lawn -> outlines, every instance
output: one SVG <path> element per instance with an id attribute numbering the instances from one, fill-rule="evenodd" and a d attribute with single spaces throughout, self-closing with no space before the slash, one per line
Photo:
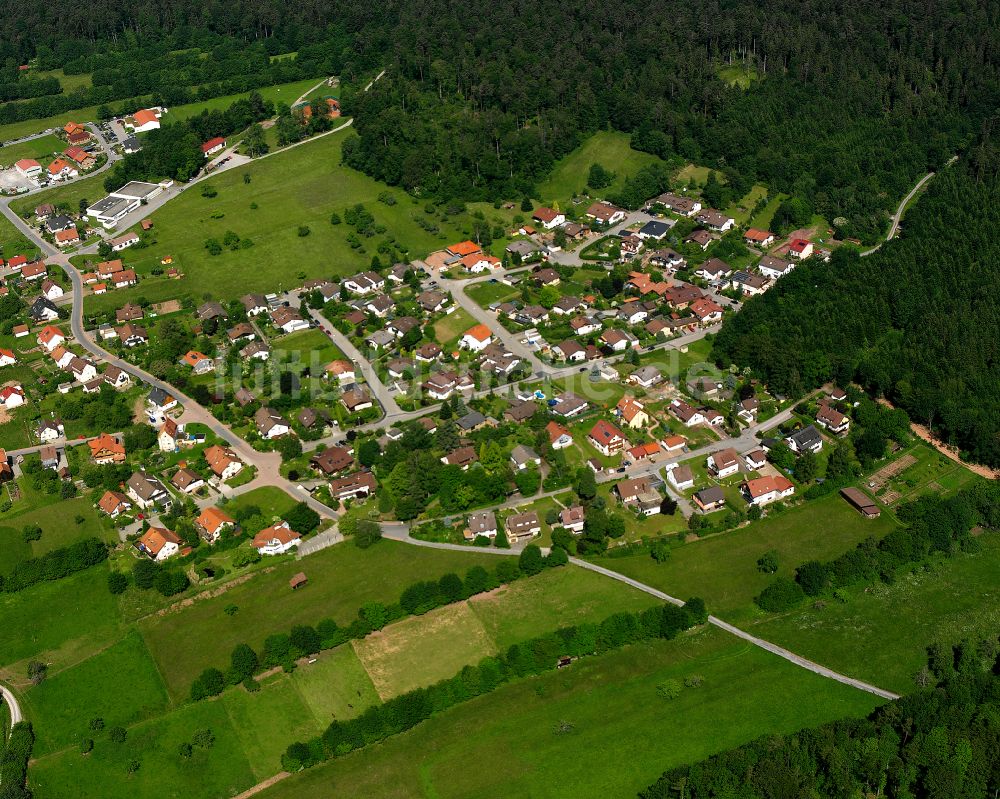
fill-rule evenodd
<path id="1" fill-rule="evenodd" d="M 259 508 L 263 516 L 268 519 L 281 516 L 296 505 L 296 501 L 281 489 L 273 486 L 264 486 L 240 495 L 229 502 L 226 506 L 227 511 L 231 514 L 237 510 L 253 506 Z"/>
<path id="2" fill-rule="evenodd" d="M 437 340 L 446 351 L 449 345 L 455 346 L 458 340 L 465 332 L 476 324 L 476 320 L 463 308 L 456 308 L 456 310 L 435 322 L 433 326 Z"/>
<path id="3" fill-rule="evenodd" d="M 811 606 L 780 617 L 770 617 L 753 626 L 753 632 L 840 671 L 902 693 L 914 689 L 912 677 L 926 662 L 926 646 L 937 641 L 949 644 L 980 635 L 995 635 L 1000 623 L 1000 585 L 996 579 L 1000 569 L 1000 541 L 994 533 L 982 535 L 983 551 L 974 555 L 960 554 L 950 559 L 935 562 L 931 569 L 900 578 L 893 586 L 877 585 L 852 590 L 847 603 L 828 603 L 820 609 Z"/>
<path id="4" fill-rule="evenodd" d="M 668 561 L 658 564 L 648 554 L 601 560 L 601 564 L 683 599 L 693 596 L 703 597 L 711 612 L 736 622 L 761 614 L 752 604 L 753 598 L 773 580 L 773 576 L 757 572 L 756 561 L 761 555 L 772 550 L 778 554 L 779 574 L 792 575 L 796 567 L 807 560 L 834 558 L 870 536 L 881 538 L 896 524 L 890 514 L 884 513 L 878 520 L 868 520 L 856 512 L 836 493 L 742 528 L 691 543 L 675 546 Z"/>
<path id="5" fill-rule="evenodd" d="M 762 210 L 755 215 L 750 221 L 749 226 L 759 229 L 768 230 L 772 222 L 774 215 L 782 201 L 788 196 L 779 192 L 771 195 L 767 203 Z"/>
<path id="6" fill-rule="evenodd" d="M 215 700 L 186 705 L 174 713 L 129 727 L 126 743 L 117 744 L 109 740 L 107 729 L 94 735 L 95 749 L 84 757 L 75 747 L 34 761 L 29 772 L 29 787 L 37 799 L 80 799 L 85 796 L 106 799 L 135 799 L 142 797 L 161 799 L 216 799 L 237 794 L 258 782 L 228 714 L 226 701 Z M 210 730 L 215 739 L 211 748 L 195 747 L 190 758 L 181 757 L 179 750 L 181 743 L 190 743 L 198 730 Z M 128 766 L 133 760 L 139 764 L 139 769 L 129 775 Z M 127 684 L 118 684 L 119 691 L 131 690 Z"/>
<path id="7" fill-rule="evenodd" d="M 222 96 L 203 101 L 191 103 L 170 108 L 166 118 L 170 122 L 181 121 L 200 114 L 206 110 L 210 111 L 217 110 L 223 111 L 237 101 L 248 97 L 252 92 L 248 91 L 235 94 Z M 312 78 L 293 82 L 264 87 L 253 90 L 259 93 L 265 101 L 270 100 L 275 103 L 284 102 L 289 105 L 293 104 L 295 100 L 318 82 L 321 78 Z"/>
<path id="8" fill-rule="evenodd" d="M 133 631 L 116 644 L 96 655 L 52 676 L 25 693 L 25 712 L 34 724 L 37 738 L 33 754 L 38 757 L 68 746 L 78 744 L 81 739 L 95 735 L 88 727 L 91 718 L 103 718 L 107 726 L 128 726 L 161 711 L 167 704 L 166 689 L 140 636 Z"/>
<path id="9" fill-rule="evenodd" d="M 312 375 L 321 375 L 323 367 L 332 360 L 345 358 L 343 354 L 322 330 L 314 328 L 290 334 L 273 341 L 272 361 L 282 364 L 300 364 L 302 368 L 310 366 Z"/>
<path id="10" fill-rule="evenodd" d="M 492 304 L 509 300 L 519 295 L 518 290 L 499 282 L 483 282 L 467 287 L 465 291 L 467 295 L 483 308 L 487 308 Z"/>
<path id="11" fill-rule="evenodd" d="M 0 148 L 0 164 L 8 167 L 21 159 L 28 158 L 40 161 L 50 161 L 55 153 L 62 152 L 67 145 L 54 135 L 49 134 L 29 141 L 10 145 Z"/>
<path id="12" fill-rule="evenodd" d="M 703 186 L 707 181 L 709 173 L 713 171 L 710 167 L 698 166 L 694 164 L 687 164 L 675 173 L 674 177 L 675 181 L 681 182 L 686 186 L 692 178 L 698 186 Z M 717 171 L 716 178 L 724 184 L 725 178 L 723 174 Z"/>
<path id="13" fill-rule="evenodd" d="M 8 261 L 12 256 L 20 254 L 31 258 L 39 252 L 37 246 L 32 243 L 22 234 L 13 225 L 6 217 L 0 217 L 0 257 Z"/>
<path id="14" fill-rule="evenodd" d="M 325 726 L 313 717 L 302 698 L 286 675 L 281 675 L 264 682 L 260 691 L 252 694 L 242 689 L 228 690 L 221 699 L 256 779 L 264 780 L 281 770 L 280 758 L 290 740 L 307 738 L 322 732 Z"/>
<path id="15" fill-rule="evenodd" d="M 797 668 L 783 660 L 709 629 L 671 642 L 651 642 L 575 663 L 567 669 L 520 681 L 434 716 L 411 731 L 386 742 L 296 775 L 259 794 L 260 799 L 315 799 L 332 795 L 377 796 L 386 799 L 420 796 L 440 799 L 486 797 L 586 797 L 631 796 L 669 767 L 693 761 L 760 736 L 791 731 L 844 716 L 867 714 L 879 700 Z M 667 679 L 682 679 L 697 674 L 705 680 L 700 688 L 685 689 L 680 697 L 670 702 L 659 697 L 655 687 Z"/>
<path id="16" fill-rule="evenodd" d="M 497 650 L 480 620 L 466 602 L 441 607 L 423 615 L 408 618 L 369 635 L 365 639 L 352 641 L 353 647 L 382 700 L 449 678 L 467 665 L 474 665 Z"/>
<path id="17" fill-rule="evenodd" d="M 547 179 L 538 186 L 538 196 L 546 203 L 556 202 L 562 203 L 562 208 L 574 196 L 583 192 L 586 188 L 590 166 L 598 162 L 606 169 L 617 174 L 611 186 L 601 190 L 602 194 L 610 195 L 621 189 L 626 179 L 643 167 L 661 161 L 657 157 L 631 148 L 629 134 L 613 131 L 603 131 L 594 134 L 572 152 L 558 161 Z"/>
<path id="18" fill-rule="evenodd" d="M 64 93 L 71 93 L 76 89 L 82 87 L 88 87 L 92 85 L 92 78 L 91 73 L 86 73 L 66 75 L 62 69 L 43 71 L 32 74 L 37 78 L 54 77 L 58 79 Z"/>
<path id="19" fill-rule="evenodd" d="M 735 219 L 738 225 L 745 225 L 751 214 L 759 201 L 767 197 L 768 193 L 767 187 L 761 184 L 755 184 L 746 195 L 724 210 L 725 213 Z"/>
<path id="20" fill-rule="evenodd" d="M 214 187 L 218 193 L 214 198 L 204 197 L 200 186 L 171 200 L 152 215 L 155 225 L 148 249 L 135 251 L 129 260 L 143 279 L 136 288 L 87 299 L 88 311 L 120 306 L 125 300 L 143 296 L 154 302 L 186 294 L 200 301 L 205 295 L 227 300 L 255 290 L 265 292 L 299 285 L 304 279 L 345 275 L 368 267 L 379 245 L 390 237 L 418 258 L 462 234 L 450 225 L 435 235 L 420 228 L 414 218 L 425 212 L 411 197 L 341 165 L 341 144 L 353 132 L 345 130 L 216 176 L 201 185 Z M 353 250 L 346 239 L 354 230 L 349 224 L 331 225 L 331 214 L 362 202 L 386 232 L 364 241 Z M 210 237 L 222 242 L 228 230 L 254 243 L 249 249 L 225 249 L 218 256 L 210 256 L 204 245 Z M 168 254 L 185 275 L 180 282 L 149 275 Z M 377 201 L 379 196 L 392 197 L 393 206 Z M 308 236 L 299 236 L 300 227 L 309 228 Z"/>
<path id="21" fill-rule="evenodd" d="M 103 181 L 106 175 L 101 173 L 46 190 L 11 202 L 10 207 L 20 216 L 33 215 L 33 211 L 38 206 L 46 203 L 66 205 L 73 213 L 79 210 L 81 200 L 92 203 L 102 198 L 106 193 L 103 187 Z"/>
<path id="22" fill-rule="evenodd" d="M 495 557 L 483 554 L 427 550 L 385 540 L 376 547 L 363 551 L 349 544 L 328 548 L 299 561 L 285 561 L 216 597 L 198 601 L 180 611 L 143 620 L 139 625 L 174 699 L 187 696 L 192 680 L 208 666 L 225 667 L 234 646 L 243 641 L 258 649 L 268 634 L 287 631 L 297 623 L 315 624 L 327 616 L 345 625 L 355 618 L 358 608 L 367 601 L 396 602 L 403 589 L 418 579 L 436 579 L 450 571 L 463 572 L 478 563 L 492 569 L 496 563 Z M 310 580 L 305 588 L 292 592 L 287 585 L 290 577 L 302 570 Z M 239 609 L 232 617 L 223 611 L 229 604 Z"/>
<path id="23" fill-rule="evenodd" d="M 500 649 L 558 627 L 598 621 L 615 612 L 640 610 L 659 603 L 656 599 L 616 581 L 578 567 L 569 566 L 550 570 L 529 579 L 517 581 L 500 589 L 471 599 L 469 604 L 490 637 Z"/>
<path id="24" fill-rule="evenodd" d="M 316 655 L 316 662 L 300 666 L 289 678 L 317 722 L 325 727 L 331 720 L 354 718 L 366 708 L 380 701 L 371 680 L 357 656 L 353 647 L 349 644 Z"/>
<path id="25" fill-rule="evenodd" d="M 30 657 L 40 657 L 54 669 L 64 664 L 75 662 L 91 654 L 116 636 L 119 624 L 117 601 L 107 590 L 107 567 L 98 566 L 57 581 L 41 583 L 21 592 L 0 594 L 0 666 L 10 666 Z M 23 665 L 0 671 L 15 682 L 23 683 L 25 678 Z"/>

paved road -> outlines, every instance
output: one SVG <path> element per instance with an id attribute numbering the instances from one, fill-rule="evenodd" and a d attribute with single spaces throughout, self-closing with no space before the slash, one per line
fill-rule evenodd
<path id="1" fill-rule="evenodd" d="M 9 689 L 0 684 L 0 696 L 2 696 L 2 701 L 10 708 L 11 726 L 23 720 L 22 712 L 17 699 Z"/>
<path id="2" fill-rule="evenodd" d="M 709 616 L 708 623 L 811 672 L 888 700 L 898 699 L 900 696 L 860 680 L 841 674 L 789 651 L 777 645 L 757 637 L 714 616 Z M 677 605 L 684 605 L 683 601 L 645 584 L 614 571 L 590 562 L 576 558 L 570 558 L 570 563 L 619 581 L 662 600 Z"/>
<path id="3" fill-rule="evenodd" d="M 37 453 L 45 447 L 49 446 L 62 447 L 82 445 L 97 438 L 99 436 L 93 436 L 89 437 L 82 437 L 72 440 L 61 437 L 54 441 L 13 450 L 7 450 L 7 457 L 13 457 Z M 121 436 L 121 432 L 117 432 L 110 435 L 117 437 Z"/>
<path id="4" fill-rule="evenodd" d="M 355 346 L 348 337 L 335 328 L 320 310 L 313 309 L 303 302 L 301 306 L 302 310 L 319 324 L 320 328 L 361 372 L 373 394 L 382 407 L 384 417 L 389 418 L 399 417 L 403 413 L 392 393 L 381 380 L 369 360 Z"/>
<path id="5" fill-rule="evenodd" d="M 934 172 L 929 172 L 919 180 L 907 195 L 903 198 L 891 220 L 890 228 L 885 240 L 887 242 L 893 239 L 897 234 L 900 222 L 907 205 L 917 193 L 935 174 Z M 861 253 L 861 257 L 866 257 L 876 252 L 882 247 L 884 242 L 880 243 L 869 249 Z"/>

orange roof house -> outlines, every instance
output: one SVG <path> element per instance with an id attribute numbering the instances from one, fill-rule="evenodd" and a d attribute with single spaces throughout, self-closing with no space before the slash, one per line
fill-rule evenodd
<path id="1" fill-rule="evenodd" d="M 82 125 L 78 123 L 72 122 L 68 122 L 63 129 L 66 134 L 70 135 L 76 133 L 82 132 L 86 132 L 86 128 Z"/>
<path id="2" fill-rule="evenodd" d="M 143 109 L 138 111 L 133 115 L 133 119 L 135 122 L 137 127 L 145 125 L 152 122 L 156 122 L 157 120 L 156 114 L 151 110 Z"/>
<path id="3" fill-rule="evenodd" d="M 96 463 L 100 465 L 115 463 L 123 463 L 126 458 L 126 452 L 124 446 L 118 443 L 113 437 L 106 433 L 102 433 L 100 436 L 88 442 L 91 454 L 91 459 Z"/>
<path id="4" fill-rule="evenodd" d="M 448 246 L 447 249 L 453 256 L 463 257 L 481 252 L 481 247 L 470 240 L 464 241 Z"/>
<path id="5" fill-rule="evenodd" d="M 224 511 L 214 506 L 211 506 L 204 509 L 201 513 L 195 520 L 195 525 L 207 540 L 211 541 L 215 541 L 226 527 L 231 527 L 235 526 L 235 519 Z"/>

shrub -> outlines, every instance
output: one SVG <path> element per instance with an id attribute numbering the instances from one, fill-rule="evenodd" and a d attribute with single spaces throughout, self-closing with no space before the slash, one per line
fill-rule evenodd
<path id="1" fill-rule="evenodd" d="M 127 736 L 127 732 L 124 727 L 117 726 L 109 729 L 108 736 L 112 742 L 120 744 L 125 742 Z"/>
<path id="2" fill-rule="evenodd" d="M 683 687 L 682 683 L 678 680 L 674 679 L 669 679 L 657 685 L 657 694 L 662 698 L 669 700 L 676 699 L 682 693 Z"/>
<path id="3" fill-rule="evenodd" d="M 111 594 L 118 595 L 124 593 L 128 585 L 128 579 L 126 575 L 120 572 L 111 572 L 108 576 L 108 588 Z"/>
<path id="4" fill-rule="evenodd" d="M 802 602 L 805 596 L 803 589 L 797 582 L 785 577 L 779 577 L 759 595 L 755 599 L 756 604 L 765 611 L 772 612 L 782 612 L 792 609 Z"/>

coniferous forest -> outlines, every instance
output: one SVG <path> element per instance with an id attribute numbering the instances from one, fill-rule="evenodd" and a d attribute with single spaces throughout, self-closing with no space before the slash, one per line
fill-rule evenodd
<path id="1" fill-rule="evenodd" d="M 996 156 L 986 143 L 974 149 L 967 158 L 938 174 L 921 200 L 906 213 L 904 235 L 865 259 L 847 251 L 836 252 L 830 263 L 809 262 L 780 280 L 772 290 L 745 303 L 743 309 L 726 324 L 715 341 L 716 358 L 750 366 L 777 391 L 796 395 L 832 379 L 844 384 L 853 378 L 877 395 L 883 395 L 906 410 L 914 421 L 928 425 L 947 441 L 956 444 L 977 462 L 1000 465 L 1000 382 L 997 374 L 1000 333 L 1000 194 Z"/>
<path id="2" fill-rule="evenodd" d="M 56 8 L 36 0 L 15 4 L 7 0 L 0 22 L 0 37 L 7 57 L 2 84 L 11 83 L 18 63 L 36 56 L 43 67 L 93 72 L 104 101 L 129 89 L 176 94 L 158 67 L 173 60 L 197 72 L 199 57 L 182 51 L 196 45 L 211 52 L 213 73 L 223 78 L 294 67 L 267 63 L 267 55 L 294 51 L 310 68 L 350 79 L 386 69 L 391 78 L 364 94 L 345 86 L 344 111 L 356 116 L 358 136 L 345 151 L 346 162 L 378 178 L 420 194 L 447 199 L 497 199 L 529 194 L 557 158 L 576 147 L 588 133 L 608 127 L 632 133 L 634 146 L 662 156 L 676 155 L 720 170 L 738 197 L 757 181 L 794 196 L 836 224 L 840 233 L 872 241 L 884 230 L 886 214 L 917 178 L 969 144 L 998 105 L 998 1 L 855 0 L 835 5 L 817 0 L 740 0 L 726 5 L 680 0 L 658 10 L 633 0 L 611 5 L 590 0 L 491 4 L 475 11 L 458 2 L 398 0 L 373 8 L 360 0 L 287 4 L 271 0 L 231 3 L 145 0 L 124 4 L 101 0 L 78 7 Z M 750 87 L 733 86 L 719 75 L 722 67 L 744 67 Z M 33 96 L 45 88 L 36 85 L 3 89 L 7 96 Z"/>
<path id="3" fill-rule="evenodd" d="M 924 797 L 928 799 L 993 799 L 997 790 L 1000 761 L 1000 678 L 996 677 L 998 644 L 996 639 L 963 642 L 955 647 L 930 647 L 927 677 L 938 686 L 907 696 L 876 710 L 869 718 L 843 720 L 789 735 L 761 739 L 692 765 L 672 769 L 639 794 L 639 799 L 704 799 L 728 797 L 743 799 L 775 799 L 779 797 Z"/>

